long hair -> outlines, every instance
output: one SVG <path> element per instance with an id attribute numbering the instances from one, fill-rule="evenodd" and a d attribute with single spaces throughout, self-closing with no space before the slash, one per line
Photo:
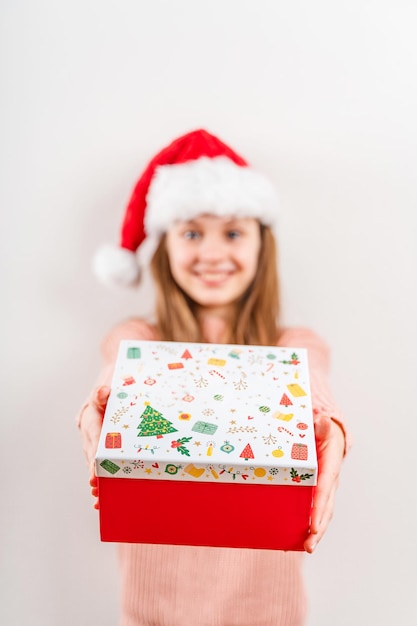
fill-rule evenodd
<path id="1" fill-rule="evenodd" d="M 236 310 L 226 343 L 254 345 L 275 345 L 278 338 L 279 294 L 276 247 L 274 237 L 269 227 L 261 225 L 261 244 L 256 275 L 247 290 L 235 304 Z M 152 258 L 150 266 L 156 289 L 156 323 L 159 338 L 168 341 L 205 342 L 196 314 L 197 306 L 177 284 L 171 273 L 164 234 Z"/>

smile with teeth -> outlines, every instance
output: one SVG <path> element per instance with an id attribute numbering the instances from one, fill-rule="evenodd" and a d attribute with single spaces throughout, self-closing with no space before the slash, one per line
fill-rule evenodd
<path id="1" fill-rule="evenodd" d="M 201 277 L 205 279 L 215 279 L 219 278 L 220 279 L 224 277 L 229 275 L 230 272 L 204 272 L 197 274 Z"/>
<path id="2" fill-rule="evenodd" d="M 225 280 L 232 274 L 232 270 L 206 270 L 204 271 L 196 271 L 195 274 L 199 279 L 205 282 L 213 283 L 217 283 L 221 282 Z"/>

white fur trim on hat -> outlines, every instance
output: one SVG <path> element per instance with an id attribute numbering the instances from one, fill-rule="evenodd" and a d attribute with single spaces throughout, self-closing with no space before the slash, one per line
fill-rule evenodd
<path id="1" fill-rule="evenodd" d="M 93 259 L 93 271 L 102 283 L 112 286 L 116 285 L 125 286 L 132 286 L 138 283 L 140 276 L 140 270 L 135 252 L 110 244 L 100 247 Z"/>
<path id="2" fill-rule="evenodd" d="M 221 156 L 213 158 L 204 157 L 179 164 L 165 165 L 157 167 L 147 195 L 147 207 L 145 215 L 145 234 L 159 236 L 179 220 L 188 220 L 205 213 L 221 216 L 252 217 L 259 219 L 265 225 L 274 226 L 277 220 L 277 197 L 273 185 L 266 177 L 247 166 L 239 166 L 226 157 Z"/>

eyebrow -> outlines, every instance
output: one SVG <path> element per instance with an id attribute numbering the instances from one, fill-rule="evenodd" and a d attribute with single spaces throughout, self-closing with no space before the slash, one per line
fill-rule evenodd
<path id="1" fill-rule="evenodd" d="M 237 223 L 239 223 L 245 219 L 246 218 L 233 217 L 228 220 L 224 222 L 223 223 L 224 226 L 228 227 Z M 197 220 L 192 219 L 182 222 L 183 227 L 196 226 L 201 226 L 201 224 L 197 218 Z"/>

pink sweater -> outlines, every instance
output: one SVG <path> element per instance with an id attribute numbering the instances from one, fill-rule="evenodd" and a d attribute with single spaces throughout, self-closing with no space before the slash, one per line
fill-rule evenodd
<path id="1" fill-rule="evenodd" d="M 120 626 L 300 626 L 305 623 L 307 605 L 302 575 L 303 553 L 293 552 L 161 545 L 119 544 L 118 549 L 121 577 L 121 613 Z M 308 348 L 313 408 L 317 414 L 331 416 L 344 428 L 342 416 L 335 405 L 328 387 L 327 378 L 329 355 L 327 347 L 321 339 L 309 329 L 295 329 L 284 330 L 278 345 L 290 347 Z M 138 339 L 155 339 L 151 327 L 138 320 L 125 324 L 121 338 Z M 111 339 L 118 342 L 117 332 Z M 107 351 L 112 350 L 112 346 L 107 346 Z"/>

